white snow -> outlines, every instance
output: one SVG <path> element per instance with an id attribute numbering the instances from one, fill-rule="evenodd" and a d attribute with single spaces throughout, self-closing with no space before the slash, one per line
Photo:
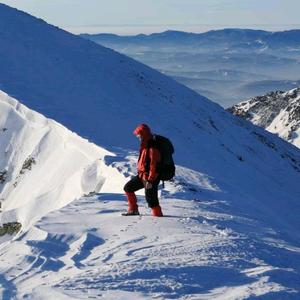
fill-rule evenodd
<path id="1" fill-rule="evenodd" d="M 272 122 L 266 129 L 267 130 L 271 132 L 279 135 L 279 136 L 295 145 L 296 147 L 300 148 L 300 121 L 297 119 L 292 120 L 294 119 L 291 117 L 291 111 L 286 108 L 281 110 L 279 114 L 274 118 Z M 294 99 L 290 100 L 289 107 L 294 107 L 294 109 L 298 107 L 299 107 L 300 99 L 300 95 Z M 294 91 L 296 90 L 291 90 Z"/>
<path id="2" fill-rule="evenodd" d="M 300 118 L 298 110 L 299 110 L 300 98 L 299 87 L 286 92 L 279 92 L 270 93 L 262 97 L 256 97 L 233 106 L 240 115 L 243 112 L 248 114 L 245 118 L 254 124 L 262 127 L 286 140 L 300 149 Z"/>
<path id="3" fill-rule="evenodd" d="M 30 110 L 5 94 L 0 93 L 1 128 L 8 128 L 1 135 L 1 150 L 10 149 L 1 160 L 1 168 L 7 168 L 9 175 L 0 195 L 5 197 L 3 219 L 13 221 L 20 221 L 24 227 L 18 235 L 1 237 L 0 250 L 0 282 L 3 299 L 139 299 L 244 299 L 269 295 L 294 299 L 299 295 L 300 249 L 298 241 L 299 220 L 287 220 L 283 212 L 294 212 L 300 208 L 293 201 L 293 191 L 285 201 L 286 209 L 278 212 L 276 207 L 279 203 L 277 198 L 274 207 L 264 207 L 273 197 L 268 195 L 268 188 L 264 192 L 264 203 L 248 203 L 250 194 L 260 196 L 262 191 L 253 191 L 249 182 L 243 198 L 236 187 L 227 185 L 226 191 L 219 185 L 218 180 L 201 172 L 177 165 L 177 174 L 174 182 L 166 182 L 165 189 L 160 191 L 161 204 L 165 217 L 153 219 L 145 202 L 143 193 L 138 193 L 141 217 L 122 217 L 120 213 L 128 207 L 122 189 L 129 176 L 135 173 L 137 153 L 118 148 L 113 154 L 86 141 L 54 121 Z M 28 155 L 35 158 L 36 163 L 20 177 L 19 171 Z M 255 173 L 259 180 L 267 180 L 259 173 Z M 19 175 L 18 185 L 14 189 L 12 185 Z M 272 218 L 276 216 L 282 218 L 281 222 Z M 273 188 L 278 184 L 267 181 Z M 233 165 L 236 158 L 230 158 Z M 283 192 L 277 187 L 277 194 Z M 267 155 L 274 155 L 270 150 Z"/>
<path id="4" fill-rule="evenodd" d="M 49 212 L 64 206 L 69 202 L 86 194 L 99 191 L 106 180 L 101 173 L 103 169 L 103 160 L 106 155 L 114 155 L 104 149 L 98 147 L 68 130 L 56 122 L 30 110 L 4 93 L 0 91 L 0 141 L 0 170 L 7 172 L 7 180 L 0 185 L 2 208 L 2 223 L 16 220 L 20 221 L 25 229 Z M 26 161 L 33 161 L 26 169 Z"/>
<path id="5" fill-rule="evenodd" d="M 57 120 L 97 142 L 101 147 L 94 145 L 55 122 L 27 108 L 4 93 L 0 93 L 0 171 L 7 171 L 6 182 L 0 183 L 3 206 L 2 222 L 19 221 L 23 225 L 21 233 L 0 238 L 0 285 L 3 299 L 216 299 L 242 299 L 253 298 L 298 299 L 300 291 L 300 219 L 300 186 L 300 153 L 298 149 L 262 129 L 234 117 L 215 104 L 160 74 L 142 65 L 112 51 L 75 37 L 34 18 L 7 8 L 0 4 L 1 22 L 12 24 L 0 33 L 10 42 L 0 47 L 16 50 L 12 55 L 6 53 L 5 70 L 0 73 L 6 89 L 13 91 L 39 110 L 55 116 Z M 165 218 L 153 218 L 144 200 L 143 191 L 138 193 L 141 216 L 124 218 L 119 214 L 127 208 L 122 186 L 136 171 L 138 141 L 132 135 L 133 127 L 142 122 L 149 123 L 155 132 L 168 136 L 175 145 L 176 177 L 159 193 Z M 9 64 L 17 61 L 24 72 L 19 80 L 11 80 L 21 75 Z"/>
<path id="6" fill-rule="evenodd" d="M 100 193 L 94 196 L 78 199 L 65 207 L 46 216 L 12 243 L 1 248 L 2 272 L 13 282 L 3 290 L 3 294 L 13 298 L 50 299 L 54 296 L 60 299 L 154 299 L 246 299 L 250 297 L 272 294 L 292 298 L 300 292 L 295 289 L 299 265 L 295 264 L 292 268 L 285 268 L 288 264 L 282 256 L 291 258 L 299 256 L 300 252 L 294 253 L 264 241 L 268 228 L 264 228 L 261 222 L 257 222 L 254 215 L 245 217 L 238 213 L 227 212 L 222 201 L 207 199 L 203 201 L 201 193 L 186 192 L 183 196 L 180 190 L 162 198 L 161 203 L 165 214 L 164 218 L 154 218 L 150 216 L 143 197 L 139 197 L 141 217 L 121 217 L 120 213 L 127 208 L 122 193 Z M 13 269 L 10 260 L 12 255 L 16 256 Z"/>

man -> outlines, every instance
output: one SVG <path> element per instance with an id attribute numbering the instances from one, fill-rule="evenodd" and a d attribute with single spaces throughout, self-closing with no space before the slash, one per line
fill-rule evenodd
<path id="1" fill-rule="evenodd" d="M 160 180 L 159 170 L 159 166 L 161 161 L 161 155 L 158 149 L 156 149 L 153 140 L 153 136 L 149 127 L 145 124 L 141 124 L 134 130 L 134 134 L 141 140 L 140 151 L 137 168 L 138 172 L 138 175 L 134 177 L 124 186 L 124 190 L 126 194 L 128 202 L 128 212 L 121 214 L 125 216 L 139 215 L 137 200 L 136 196 L 134 192 L 143 188 L 145 188 L 145 197 L 148 204 L 152 211 L 152 215 L 157 217 L 161 217 L 163 216 L 161 208 L 159 204 L 158 195 L 158 187 Z"/>

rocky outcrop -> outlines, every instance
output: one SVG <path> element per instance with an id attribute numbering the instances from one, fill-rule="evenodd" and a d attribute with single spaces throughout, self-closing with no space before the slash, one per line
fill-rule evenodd
<path id="1" fill-rule="evenodd" d="M 284 139 L 300 148 L 300 87 L 287 92 L 279 91 L 269 93 L 263 96 L 259 96 L 235 105 L 228 109 L 228 111 L 240 117 L 250 121 L 256 125 L 260 126 L 273 133 L 277 134 Z"/>
<path id="2" fill-rule="evenodd" d="M 1 226 L 0 227 L 0 236 L 7 234 L 11 235 L 17 233 L 21 230 L 22 226 L 21 223 L 17 222 L 8 222 L 10 223 L 6 223 Z"/>

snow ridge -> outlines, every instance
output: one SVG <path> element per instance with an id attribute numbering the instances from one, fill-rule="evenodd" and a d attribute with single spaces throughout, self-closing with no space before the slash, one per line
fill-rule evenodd
<path id="1" fill-rule="evenodd" d="M 286 92 L 281 91 L 271 92 L 263 96 L 258 96 L 246 101 L 244 101 L 228 109 L 232 113 L 245 119 L 250 121 L 256 125 L 260 126 L 273 133 L 277 134 L 284 139 L 300 148 L 300 87 Z"/>
<path id="2" fill-rule="evenodd" d="M 69 202 L 86 194 L 100 190 L 104 180 L 101 176 L 102 161 L 106 155 L 114 155 L 109 152 L 81 138 L 53 120 L 47 119 L 39 113 L 34 112 L 6 94 L 0 91 L 0 142 L 0 171 L 2 175 L 0 186 L 0 197 L 2 204 L 2 222 L 19 221 L 23 224 L 24 230 L 48 212 L 64 206 Z"/>

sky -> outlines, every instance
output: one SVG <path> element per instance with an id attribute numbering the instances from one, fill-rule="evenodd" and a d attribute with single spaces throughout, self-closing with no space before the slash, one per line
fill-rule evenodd
<path id="1" fill-rule="evenodd" d="M 246 28 L 263 29 L 273 31 L 292 29 L 300 29 L 299 13 L 300 9 L 300 0 L 7 0 L 1 2 L 25 11 L 50 23 L 74 33 L 99 33 L 108 32 L 122 35 L 144 33 L 159 32 L 171 29 L 193 32 L 202 32 L 213 29 L 230 28 Z"/>

